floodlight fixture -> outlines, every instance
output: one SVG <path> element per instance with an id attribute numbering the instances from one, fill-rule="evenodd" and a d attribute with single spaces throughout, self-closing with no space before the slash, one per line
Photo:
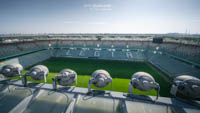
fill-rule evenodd
<path id="1" fill-rule="evenodd" d="M 56 90 L 57 88 L 57 83 L 60 85 L 64 86 L 68 86 L 74 83 L 75 81 L 77 86 L 77 73 L 74 71 L 70 69 L 63 69 L 59 74 L 55 76 L 52 80 L 53 89 Z"/>
<path id="2" fill-rule="evenodd" d="M 143 72 L 136 72 L 136 73 L 132 75 L 132 78 L 130 83 L 129 84 L 129 94 L 132 94 L 132 91 L 133 87 L 141 91 L 146 91 L 144 92 L 149 91 L 153 89 L 156 89 L 157 91 L 156 101 L 158 99 L 159 91 L 160 91 L 160 87 L 159 85 L 149 73 Z"/>
<path id="3" fill-rule="evenodd" d="M 183 75 L 176 77 L 173 82 L 173 84 L 171 88 L 170 93 L 171 94 L 174 96 L 179 96 L 176 94 L 179 94 L 183 96 L 188 98 L 189 99 L 199 99 L 200 97 L 200 79 L 197 78 L 192 76 L 186 75 Z"/>
<path id="4" fill-rule="evenodd" d="M 89 81 L 88 86 L 88 93 L 91 93 L 92 92 L 91 88 L 91 84 L 92 84 L 97 87 L 100 88 L 102 88 L 106 86 L 110 83 L 111 83 L 111 89 L 110 89 L 112 92 L 112 78 L 108 72 L 104 70 L 97 70 L 93 72 L 92 75 L 92 76 Z"/>
<path id="5" fill-rule="evenodd" d="M 8 64 L 3 66 L 0 71 L 1 74 L 7 77 L 10 77 L 21 76 L 21 72 L 23 71 L 23 66 L 20 64 L 14 63 L 12 64 Z"/>
<path id="6" fill-rule="evenodd" d="M 22 78 L 22 83 L 26 88 L 27 84 L 27 76 L 30 76 L 32 79 L 37 80 L 44 80 L 44 83 L 48 82 L 47 81 L 46 77 L 48 76 L 49 71 L 47 67 L 43 65 L 37 65 L 33 67 L 32 67 L 29 72 L 25 73 L 25 74 Z"/>

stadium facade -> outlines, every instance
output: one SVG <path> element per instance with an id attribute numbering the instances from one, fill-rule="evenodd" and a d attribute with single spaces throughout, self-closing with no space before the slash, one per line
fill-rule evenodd
<path id="1" fill-rule="evenodd" d="M 63 39 L 39 40 L 10 43 L 5 43 L 0 45 L 1 46 L 0 55 L 2 60 L 13 57 L 18 56 L 17 58 L 11 60 L 16 60 L 26 68 L 32 65 L 47 59 L 51 57 L 65 57 L 88 58 L 106 59 L 115 60 L 122 60 L 141 61 L 145 61 L 149 62 L 166 73 L 171 77 L 175 77 L 179 75 L 186 74 L 199 77 L 198 76 L 200 73 L 199 69 L 200 65 L 200 46 L 196 45 L 186 44 L 174 42 L 165 42 L 161 44 L 153 43 L 152 40 L 147 40 L 121 39 L 104 39 L 100 40 L 93 38 L 89 39 L 75 38 L 67 38 Z M 30 60 L 28 59 L 32 57 L 32 62 L 25 62 Z M 5 61 L 10 63 L 10 60 Z"/>

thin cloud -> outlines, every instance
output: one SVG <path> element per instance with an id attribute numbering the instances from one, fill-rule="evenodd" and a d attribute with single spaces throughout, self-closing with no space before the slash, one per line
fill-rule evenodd
<path id="1" fill-rule="evenodd" d="M 97 25 L 103 25 L 107 23 L 103 22 L 88 22 L 88 24 Z"/>
<path id="2" fill-rule="evenodd" d="M 200 19 L 195 19 L 197 20 L 192 20 L 192 22 L 196 23 L 200 23 Z"/>
<path id="3" fill-rule="evenodd" d="M 69 24 L 80 23 L 79 21 L 64 21 L 65 24 Z"/>
<path id="4" fill-rule="evenodd" d="M 110 4 L 84 4 L 83 7 L 89 9 L 89 10 L 98 11 L 111 11 L 112 9 L 112 5 Z"/>

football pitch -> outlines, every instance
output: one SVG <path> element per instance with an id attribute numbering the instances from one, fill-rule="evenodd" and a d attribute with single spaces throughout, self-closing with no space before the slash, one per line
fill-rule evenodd
<path id="1" fill-rule="evenodd" d="M 44 65 L 48 67 L 50 72 L 47 78 L 47 83 L 51 84 L 52 82 L 52 78 L 62 70 L 67 68 L 76 71 L 78 75 L 77 82 L 77 87 L 81 87 L 86 88 L 88 87 L 88 82 L 93 72 L 98 69 L 103 69 L 109 72 L 113 79 L 113 85 L 112 90 L 115 91 L 128 93 L 128 84 L 130 83 L 131 77 L 134 73 L 141 71 L 146 72 L 152 75 L 156 81 L 160 84 L 160 96 L 169 97 L 170 84 L 167 80 L 163 78 L 164 74 L 146 62 L 127 61 L 105 60 L 96 59 L 66 58 L 51 58 L 47 60 L 39 63 L 37 65 L 39 64 Z M 135 94 L 150 95 L 156 95 L 156 91 L 152 90 L 147 92 L 143 92 L 136 89 L 133 89 L 133 93 Z M 110 90 L 110 85 L 112 84 L 110 84 L 104 88 L 102 88 L 99 90 Z M 29 81 L 38 82 L 44 82 L 42 81 L 36 81 L 29 78 L 28 79 Z M 92 85 L 93 90 L 94 89 L 100 89 L 96 87 Z"/>

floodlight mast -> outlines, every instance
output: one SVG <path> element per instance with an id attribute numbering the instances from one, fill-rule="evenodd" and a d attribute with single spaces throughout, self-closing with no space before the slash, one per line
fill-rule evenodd
<path id="1" fill-rule="evenodd" d="M 58 89 L 57 88 L 56 80 L 58 80 L 56 78 L 58 77 L 54 77 L 53 79 L 52 77 L 52 85 L 54 90 Z"/>
<path id="2" fill-rule="evenodd" d="M 157 93 L 156 98 L 154 101 L 156 101 L 158 98 L 160 90 L 160 87 L 158 83 L 156 82 L 155 81 L 151 75 L 147 73 L 143 72 L 138 72 L 134 74 L 133 75 L 131 81 L 129 84 L 129 86 L 128 93 L 131 94 L 132 94 L 132 91 L 133 87 L 142 91 L 149 91 L 153 89 L 156 89 Z"/>
<path id="3" fill-rule="evenodd" d="M 27 77 L 25 77 L 29 74 L 25 73 L 22 78 L 22 83 L 25 88 L 27 85 Z"/>

